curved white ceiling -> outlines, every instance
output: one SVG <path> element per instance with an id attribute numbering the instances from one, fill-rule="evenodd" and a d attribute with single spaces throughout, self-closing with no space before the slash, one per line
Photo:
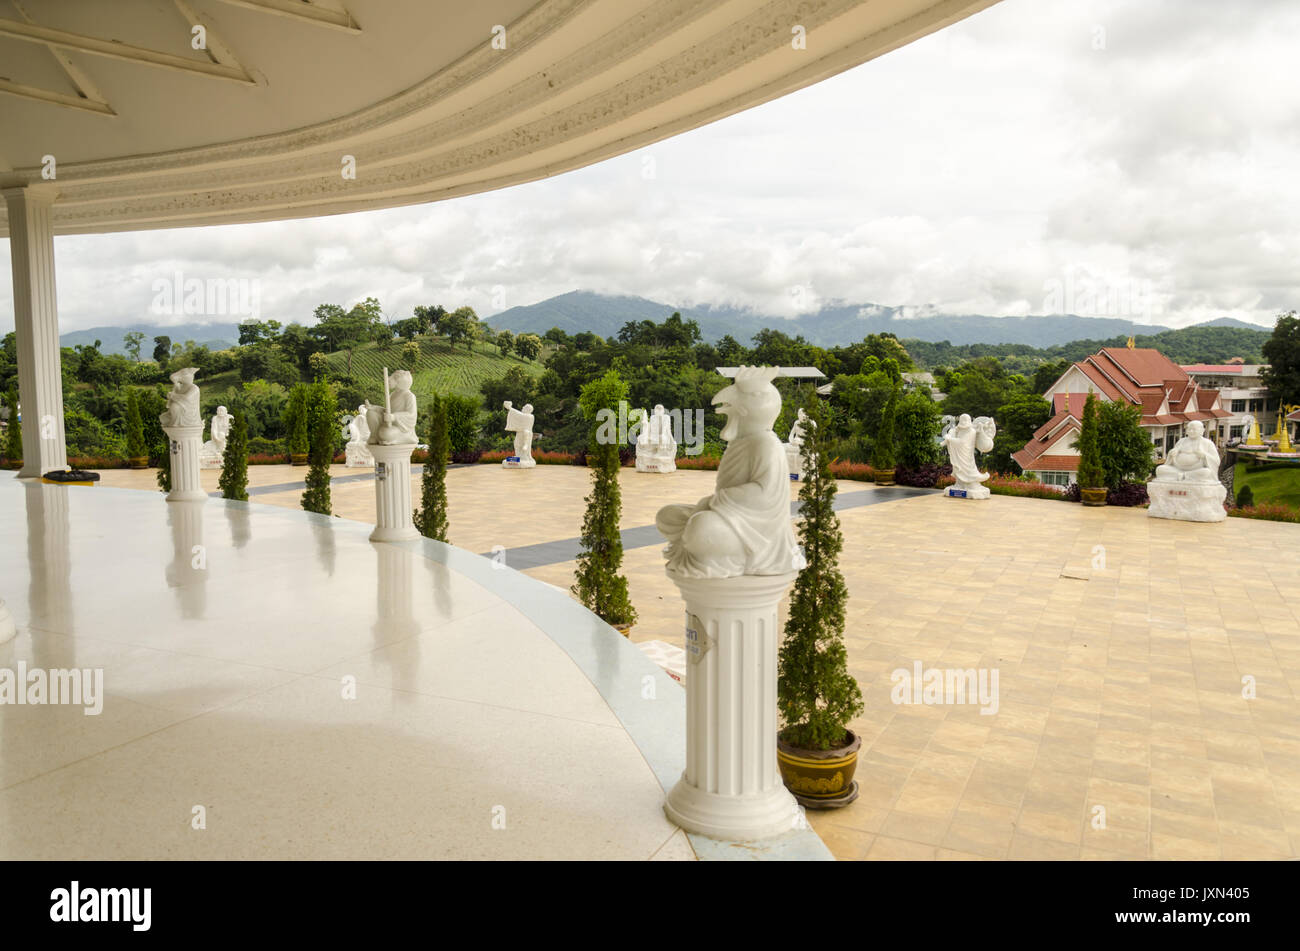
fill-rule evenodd
<path id="1" fill-rule="evenodd" d="M 474 3 L 422 0 L 0 0 L 0 186 L 41 181 L 45 156 L 54 156 L 57 233 L 82 233 L 304 217 L 437 200 L 545 177 L 643 146 L 819 81 L 991 5 L 995 0 L 502 0 Z M 194 25 L 203 27 L 207 49 L 193 49 Z M 797 27 L 806 32 L 806 49 L 795 49 Z M 355 178 L 343 174 L 348 155 L 354 160 Z"/>

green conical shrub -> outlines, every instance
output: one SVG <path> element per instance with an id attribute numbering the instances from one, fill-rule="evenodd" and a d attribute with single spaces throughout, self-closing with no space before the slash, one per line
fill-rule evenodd
<path id="1" fill-rule="evenodd" d="M 847 590 L 838 562 L 843 543 L 839 520 L 833 508 L 837 485 L 830 472 L 828 417 L 811 387 L 804 408 L 812 424 L 806 427 L 801 454 L 802 469 L 807 475 L 800 487 L 800 521 L 798 533 L 806 564 L 798 574 L 790 596 L 789 612 L 779 653 L 777 702 L 782 724 L 781 738 L 792 746 L 809 750 L 826 750 L 844 745 L 849 722 L 864 710 L 861 689 L 847 667 L 847 653 L 843 639 Z"/>
<path id="2" fill-rule="evenodd" d="M 127 388 L 126 424 L 127 454 L 129 458 L 136 459 L 148 456 L 148 448 L 145 441 L 137 391 L 133 388 Z"/>
<path id="3" fill-rule="evenodd" d="M 446 473 L 450 447 L 446 402 L 435 394 L 432 401 L 429 434 L 429 454 L 423 470 L 421 489 L 421 505 L 415 512 L 413 518 L 416 528 L 426 537 L 444 542 L 448 541 Z"/>
<path id="4" fill-rule="evenodd" d="M 621 493 L 619 484 L 620 456 L 617 441 L 608 437 L 609 426 L 602 426 L 601 409 L 617 413 L 620 403 L 627 400 L 628 388 L 615 369 L 610 369 L 603 376 L 584 385 L 578 402 L 589 427 L 588 465 L 592 474 L 592 485 L 583 522 L 576 580 L 571 589 L 580 602 L 611 625 L 633 624 L 638 616 L 630 601 L 627 580 L 621 573 L 623 554 L 619 524 L 621 513 Z M 598 435 L 603 428 L 605 436 Z"/>
<path id="5" fill-rule="evenodd" d="M 1095 393 L 1089 393 L 1085 402 L 1080 433 L 1076 442 L 1079 458 L 1076 480 L 1081 488 L 1092 489 L 1105 487 L 1105 476 L 1101 461 L 1099 441 L 1099 408 Z"/>
<path id="6" fill-rule="evenodd" d="M 242 410 L 236 407 L 233 414 L 223 456 L 222 471 L 219 483 L 223 498 L 243 501 L 247 501 L 248 433 L 247 420 Z"/>
<path id="7" fill-rule="evenodd" d="M 309 469 L 306 479 L 306 487 L 301 504 L 306 511 L 331 515 L 330 479 L 329 469 L 333 459 L 338 429 L 336 418 L 336 402 L 331 385 L 319 381 L 306 386 L 305 411 L 303 415 L 309 440 Z"/>

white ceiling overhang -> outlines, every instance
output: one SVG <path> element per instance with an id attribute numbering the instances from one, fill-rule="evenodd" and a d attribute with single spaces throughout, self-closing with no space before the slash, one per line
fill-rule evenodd
<path id="1" fill-rule="evenodd" d="M 0 187 L 40 182 L 53 155 L 56 233 L 89 233 L 306 217 L 434 201 L 547 177 L 632 150 L 797 90 L 892 50 L 991 5 L 995 0 L 505 0 L 473 4 L 433 0 L 0 0 Z M 206 49 L 193 48 L 195 27 L 203 27 Z M 806 49 L 794 49 L 796 26 L 806 32 Z M 343 175 L 345 155 L 355 161 L 355 178 Z"/>

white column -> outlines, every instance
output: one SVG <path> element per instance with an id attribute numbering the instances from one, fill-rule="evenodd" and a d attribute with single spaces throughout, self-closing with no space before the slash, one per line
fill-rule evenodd
<path id="1" fill-rule="evenodd" d="M 67 467 L 62 391 L 51 208 L 56 196 L 53 189 L 43 184 L 2 189 L 7 206 L 13 280 L 13 290 L 23 436 L 24 463 L 17 475 L 21 478 L 40 477 L 44 472 Z"/>
<path id="2" fill-rule="evenodd" d="M 781 634 L 777 621 L 778 603 L 797 574 L 713 579 L 687 579 L 669 572 L 685 599 L 687 615 L 687 754 L 684 775 L 668 794 L 664 810 L 671 820 L 689 831 L 727 840 L 748 840 L 778 835 L 795 828 L 799 818 L 798 804 L 782 783 L 777 764 L 777 655 Z"/>
<path id="3" fill-rule="evenodd" d="M 411 492 L 411 454 L 415 448 L 415 444 L 395 445 L 374 445 L 368 446 L 375 460 L 376 480 L 376 526 L 370 537 L 370 541 L 381 542 L 400 541 L 420 537 L 413 523 Z"/>
<path id="4" fill-rule="evenodd" d="M 199 462 L 203 428 L 201 424 L 197 426 L 163 426 L 169 440 L 171 475 L 171 489 L 165 499 L 170 502 L 206 500 L 207 494 L 202 488 Z"/>

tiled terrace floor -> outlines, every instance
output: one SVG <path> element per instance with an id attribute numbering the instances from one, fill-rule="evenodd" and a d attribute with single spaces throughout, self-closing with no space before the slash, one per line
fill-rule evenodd
<path id="1" fill-rule="evenodd" d="M 863 737 L 859 800 L 847 808 L 809 817 L 827 845 L 841 859 L 935 858 L 1178 859 L 1300 857 L 1300 526 L 1235 519 L 1211 525 L 1149 519 L 1141 509 L 1089 509 L 1057 502 L 999 497 L 978 504 L 928 495 L 841 511 L 845 545 L 841 564 L 850 592 L 847 639 L 850 667 L 865 691 L 866 711 L 853 726 Z M 527 472 L 478 465 L 448 472 L 452 542 L 477 553 L 573 538 L 579 530 L 589 474 L 586 469 L 542 466 Z M 891 673 L 920 661 L 924 668 L 982 668 L 999 672 L 999 711 L 985 716 L 973 705 L 902 705 L 891 701 Z M 642 616 L 631 638 L 681 643 L 681 603 L 664 574 L 658 545 L 629 549 L 625 561 L 633 600 Z M 624 529 L 649 525 L 661 503 L 694 500 L 711 491 L 712 473 L 682 471 L 664 476 L 623 471 Z M 335 514 L 372 522 L 373 486 L 363 480 L 334 486 Z M 302 469 L 254 467 L 250 481 L 269 486 L 301 479 Z M 575 565 L 563 562 L 526 569 L 535 578 L 566 588 Z M 104 472 L 105 484 L 152 486 L 152 473 Z M 256 496 L 255 501 L 296 507 L 300 489 Z M 876 491 L 859 483 L 841 482 L 843 493 Z M 1253 679 L 1255 698 L 1243 699 L 1243 677 Z"/>

